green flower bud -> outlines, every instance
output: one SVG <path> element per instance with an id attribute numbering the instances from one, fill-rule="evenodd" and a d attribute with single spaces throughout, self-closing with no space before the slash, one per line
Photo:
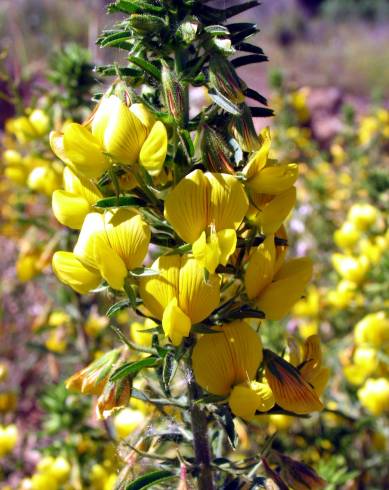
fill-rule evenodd
<path id="1" fill-rule="evenodd" d="M 222 135 L 209 126 L 205 125 L 203 132 L 201 145 L 202 155 L 205 164 L 211 172 L 235 173 L 230 159 L 232 154 L 231 150 L 225 141 Z"/>
<path id="2" fill-rule="evenodd" d="M 251 112 L 249 108 L 246 104 L 242 104 L 238 107 L 241 109 L 241 115 L 237 117 L 233 117 L 230 126 L 230 130 L 235 139 L 237 140 L 243 151 L 250 152 L 258 150 L 261 146 L 260 141 L 256 133 L 254 126 L 252 117 Z"/>
<path id="3" fill-rule="evenodd" d="M 242 90 L 242 83 L 231 63 L 223 56 L 217 54 L 211 56 L 209 67 L 209 80 L 210 86 L 216 89 L 227 98 L 234 103 L 241 103 L 244 101 L 245 97 Z"/>
<path id="4" fill-rule="evenodd" d="M 199 29 L 200 23 L 199 19 L 194 16 L 187 16 L 179 26 L 177 30 L 177 34 L 179 38 L 187 44 L 192 43 L 195 39 Z"/>
<path id="5" fill-rule="evenodd" d="M 166 25 L 165 20 L 157 16 L 148 14 L 132 14 L 128 21 L 130 28 L 131 28 L 141 34 L 154 33 L 161 31 Z"/>
<path id="6" fill-rule="evenodd" d="M 162 71 L 162 82 L 165 100 L 168 110 L 177 124 L 184 125 L 187 119 L 187 102 L 186 100 L 183 86 L 178 77 L 177 73 L 169 68 L 167 64 L 163 64 Z"/>

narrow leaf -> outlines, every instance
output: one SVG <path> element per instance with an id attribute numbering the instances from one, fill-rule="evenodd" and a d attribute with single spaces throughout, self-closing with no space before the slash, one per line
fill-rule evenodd
<path id="1" fill-rule="evenodd" d="M 259 107 L 250 107 L 251 113 L 252 113 L 252 117 L 270 117 L 274 116 L 274 112 L 272 109 Z"/>
<path id="2" fill-rule="evenodd" d="M 258 54 L 251 54 L 249 55 L 243 56 L 236 58 L 231 61 L 231 64 L 236 68 L 250 64 L 259 63 L 263 62 L 268 61 L 268 57 L 266 55 Z"/>
<path id="3" fill-rule="evenodd" d="M 140 371 L 145 368 L 153 367 L 157 365 L 159 361 L 155 356 L 151 356 L 131 363 L 126 363 L 121 366 L 114 371 L 110 377 L 110 381 L 116 381 L 128 376 L 137 374 Z"/>
<path id="4" fill-rule="evenodd" d="M 146 202 L 137 197 L 133 196 L 121 196 L 117 197 L 113 196 L 111 197 L 103 198 L 95 203 L 93 207 L 104 208 L 115 208 L 119 207 L 138 206 L 144 206 Z"/>
<path id="5" fill-rule="evenodd" d="M 112 317 L 114 314 L 123 309 L 128 307 L 129 305 L 129 300 L 127 299 L 125 299 L 118 302 L 113 305 L 107 310 L 106 314 L 108 317 Z"/>
<path id="6" fill-rule="evenodd" d="M 247 88 L 244 93 L 246 96 L 266 106 L 268 105 L 267 99 L 258 92 L 256 90 L 249 88 Z"/>
<path id="7" fill-rule="evenodd" d="M 138 66 L 151 75 L 159 81 L 161 81 L 161 71 L 153 64 L 141 58 L 132 55 L 130 56 L 129 56 L 128 60 Z"/>
<path id="8" fill-rule="evenodd" d="M 264 53 L 263 49 L 258 46 L 248 43 L 242 42 L 236 45 L 235 44 L 235 48 L 240 51 L 251 52 L 249 53 L 258 54 L 264 54 Z"/>
<path id="9" fill-rule="evenodd" d="M 126 490 L 141 490 L 153 487 L 158 484 L 165 482 L 170 479 L 178 477 L 172 472 L 167 470 L 157 470 L 148 473 L 139 477 L 134 480 L 128 485 L 127 484 Z"/>

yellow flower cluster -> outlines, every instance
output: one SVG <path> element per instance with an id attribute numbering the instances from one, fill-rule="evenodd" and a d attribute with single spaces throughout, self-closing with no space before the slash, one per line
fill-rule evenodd
<path id="1" fill-rule="evenodd" d="M 12 452 L 16 445 L 18 441 L 18 430 L 16 426 L 12 424 L 4 426 L 0 425 L 0 458 L 1 458 Z"/>
<path id="2" fill-rule="evenodd" d="M 371 231 L 379 221 L 379 211 L 373 206 L 367 203 L 357 203 L 350 208 L 347 219 L 343 224 L 341 228 L 334 233 L 334 240 L 338 247 L 342 249 L 343 253 L 334 253 L 332 256 L 332 263 L 341 280 L 338 284 L 336 290 L 328 292 L 328 302 L 336 308 L 341 309 L 355 301 L 358 301 L 358 293 L 360 285 L 364 282 L 368 273 L 372 267 L 380 262 L 382 254 L 388 248 L 388 234 L 377 236 L 371 236 Z"/>

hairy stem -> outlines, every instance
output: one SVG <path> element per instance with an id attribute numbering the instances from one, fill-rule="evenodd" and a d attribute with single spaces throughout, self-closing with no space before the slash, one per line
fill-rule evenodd
<path id="1" fill-rule="evenodd" d="M 213 479 L 213 473 L 211 463 L 211 452 L 208 437 L 208 426 L 206 413 L 200 407 L 196 402 L 198 398 L 198 388 L 194 380 L 194 376 L 192 370 L 190 369 L 188 385 L 190 400 L 190 410 L 193 438 L 193 442 L 196 464 L 199 472 L 197 478 L 198 486 L 198 490 L 215 490 Z"/>

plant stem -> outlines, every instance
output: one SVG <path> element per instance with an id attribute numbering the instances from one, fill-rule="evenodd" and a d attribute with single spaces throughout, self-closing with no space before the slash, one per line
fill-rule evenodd
<path id="1" fill-rule="evenodd" d="M 196 463 L 199 472 L 197 478 L 198 486 L 198 490 L 215 490 L 215 485 L 214 487 L 211 460 L 211 452 L 208 438 L 207 421 L 207 416 L 203 409 L 197 404 L 195 402 L 198 398 L 198 389 L 194 379 L 193 372 L 191 368 L 188 377 L 189 379 L 188 384 L 190 403 L 190 410 L 194 450 Z"/>

